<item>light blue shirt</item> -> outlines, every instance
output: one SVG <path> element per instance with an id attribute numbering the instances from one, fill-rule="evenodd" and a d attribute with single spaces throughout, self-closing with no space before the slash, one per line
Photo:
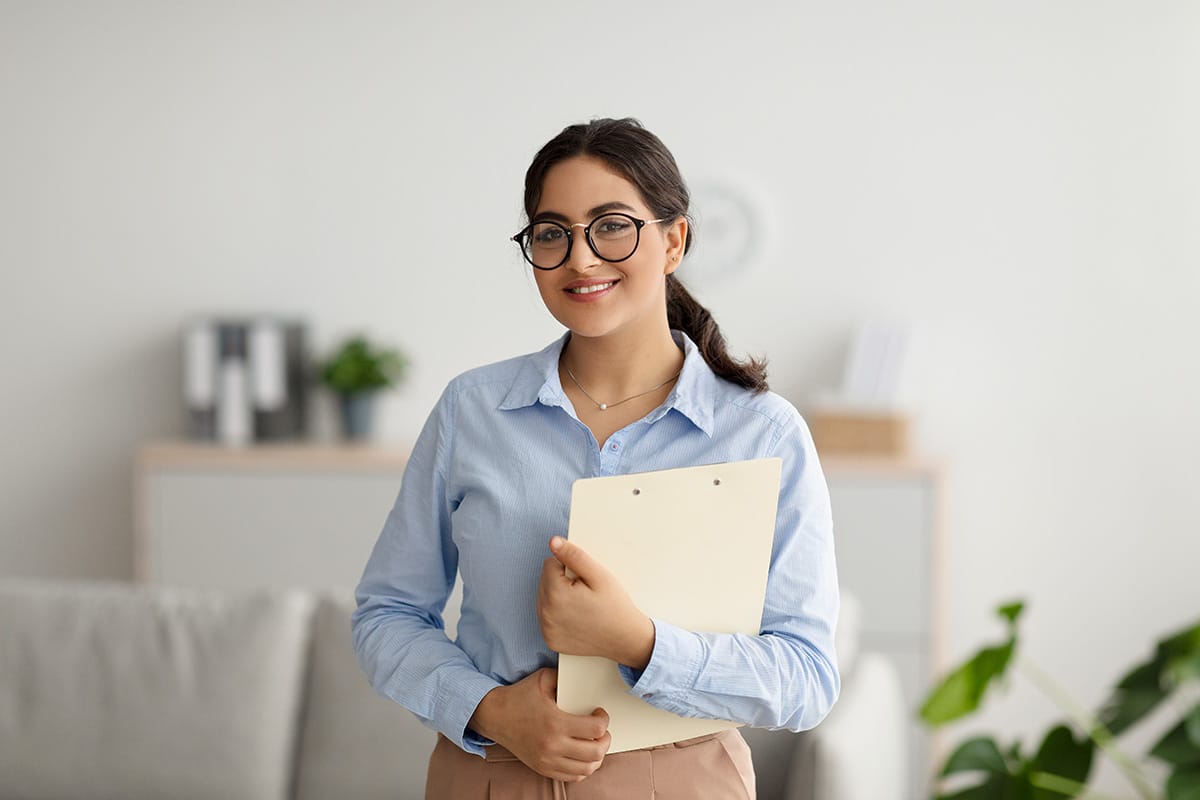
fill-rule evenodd
<path id="1" fill-rule="evenodd" d="M 488 741 L 466 727 L 479 702 L 492 688 L 513 683 L 558 659 L 542 638 L 536 612 L 536 594 L 550 536 L 567 533 L 571 487 L 576 479 L 777 456 L 782 458 L 782 483 L 760 635 L 696 633 L 654 618 L 656 639 L 649 665 L 641 673 L 621 668 L 631 692 L 675 714 L 739 721 L 753 726 L 802 730 L 815 726 L 828 712 L 841 690 L 833 644 L 839 601 L 828 491 L 807 426 L 793 406 L 774 393 L 756 394 L 716 377 L 689 338 L 674 331 L 686 358 L 676 386 L 662 406 L 612 435 L 602 448 L 577 416 L 559 381 L 557 363 L 569 333 L 540 352 L 468 371 L 450 382 L 426 423 L 411 453 L 397 498 L 365 568 L 352 621 L 354 645 L 360 664 L 376 691 L 392 699 L 469 752 L 481 754 Z M 458 571 L 465 587 L 455 641 L 446 636 L 441 616 Z"/>

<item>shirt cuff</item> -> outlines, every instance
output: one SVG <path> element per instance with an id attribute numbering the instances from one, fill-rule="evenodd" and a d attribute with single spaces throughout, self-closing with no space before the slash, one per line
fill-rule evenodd
<path id="1" fill-rule="evenodd" d="M 691 690 L 695 685 L 704 660 L 704 642 L 702 637 L 659 619 L 651 619 L 655 629 L 655 642 L 649 662 L 644 670 L 639 671 L 621 664 L 619 670 L 623 679 L 630 688 L 630 693 L 654 705 L 662 707 L 672 706 L 670 699 L 673 695 Z"/>
<path id="2" fill-rule="evenodd" d="M 456 699 L 448 708 L 438 727 L 443 734 L 465 751 L 483 757 L 485 747 L 496 743 L 468 728 L 469 721 L 485 695 L 493 689 L 504 685 L 480 673 L 470 673 L 448 690 L 447 695 Z"/>

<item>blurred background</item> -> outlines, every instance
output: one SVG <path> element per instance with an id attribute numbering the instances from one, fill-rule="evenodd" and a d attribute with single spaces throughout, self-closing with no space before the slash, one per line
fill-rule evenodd
<path id="1" fill-rule="evenodd" d="M 1200 6 L 1186 2 L 649 3 L 608 6 L 515 2 L 496 3 L 0 3 L 0 362 L 5 366 L 0 418 L 0 576 L 130 579 L 133 575 L 133 456 L 143 442 L 185 435 L 180 337 L 196 315 L 277 313 L 304 320 L 314 354 L 361 330 L 402 347 L 411 362 L 403 384 L 380 401 L 376 440 L 410 445 L 446 381 L 472 366 L 539 349 L 559 334 L 509 236 L 522 226 L 522 176 L 536 149 L 565 125 L 599 116 L 635 116 L 664 140 L 714 213 L 697 212 L 697 239 L 734 240 L 716 209 L 724 201 L 753 217 L 744 264 L 709 261 L 691 284 L 738 352 L 769 356 L 772 387 L 805 411 L 840 380 L 855 331 L 867 320 L 888 319 L 910 334 L 898 402 L 912 417 L 912 449 L 940 464 L 945 661 L 1002 632 L 990 609 L 1013 596 L 1029 600 L 1025 649 L 1089 706 L 1160 636 L 1200 611 L 1200 504 L 1200 357 Z M 1022 686 L 974 723 L 1020 735 L 1058 715 L 1041 694 Z M 313 436 L 329 435 L 331 415 L 317 405 Z"/>

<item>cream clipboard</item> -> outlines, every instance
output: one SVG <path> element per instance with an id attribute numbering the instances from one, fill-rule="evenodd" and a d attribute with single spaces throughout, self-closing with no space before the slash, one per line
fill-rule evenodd
<path id="1" fill-rule="evenodd" d="M 646 614 L 694 632 L 759 634 L 777 510 L 782 459 L 768 458 L 652 472 L 578 480 L 573 484 L 568 539 L 584 548 L 615 574 L 639 608 Z M 566 711 L 585 715 L 602 706 L 610 715 L 611 753 L 658 745 L 737 727 L 737 723 L 679 716 L 655 707 L 631 692 L 614 662 L 603 658 L 562 655 L 559 660 L 558 705 Z"/>

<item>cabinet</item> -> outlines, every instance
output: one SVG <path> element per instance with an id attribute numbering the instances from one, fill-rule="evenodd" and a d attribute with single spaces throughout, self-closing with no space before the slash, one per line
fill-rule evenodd
<path id="1" fill-rule="evenodd" d="M 134 576 L 140 582 L 233 589 L 303 587 L 347 592 L 352 591 L 396 497 L 406 459 L 403 450 L 365 446 L 272 445 L 241 449 L 190 443 L 158 443 L 141 447 L 136 458 Z"/>
<path id="2" fill-rule="evenodd" d="M 161 443 L 144 446 L 137 456 L 135 575 L 142 582 L 238 589 L 302 586 L 351 592 L 398 492 L 406 452 L 394 447 L 292 445 L 229 449 L 214 445 Z M 860 598 L 863 615 L 860 647 L 887 655 L 898 667 L 909 706 L 914 711 L 931 682 L 940 649 L 939 598 L 938 477 L 931 465 L 907 461 L 827 458 L 822 460 L 831 492 L 841 587 Z M 931 740 L 913 716 L 911 799 L 927 797 Z"/>
<path id="3" fill-rule="evenodd" d="M 827 458 L 823 460 L 831 496 L 840 582 L 843 591 L 854 594 L 862 603 L 862 633 L 859 647 L 885 655 L 897 666 L 911 718 L 910 798 L 927 798 L 933 742 L 926 728 L 918 721 L 915 713 L 941 665 L 942 634 L 941 564 L 939 479 L 937 471 L 930 465 L 905 461 Z"/>

